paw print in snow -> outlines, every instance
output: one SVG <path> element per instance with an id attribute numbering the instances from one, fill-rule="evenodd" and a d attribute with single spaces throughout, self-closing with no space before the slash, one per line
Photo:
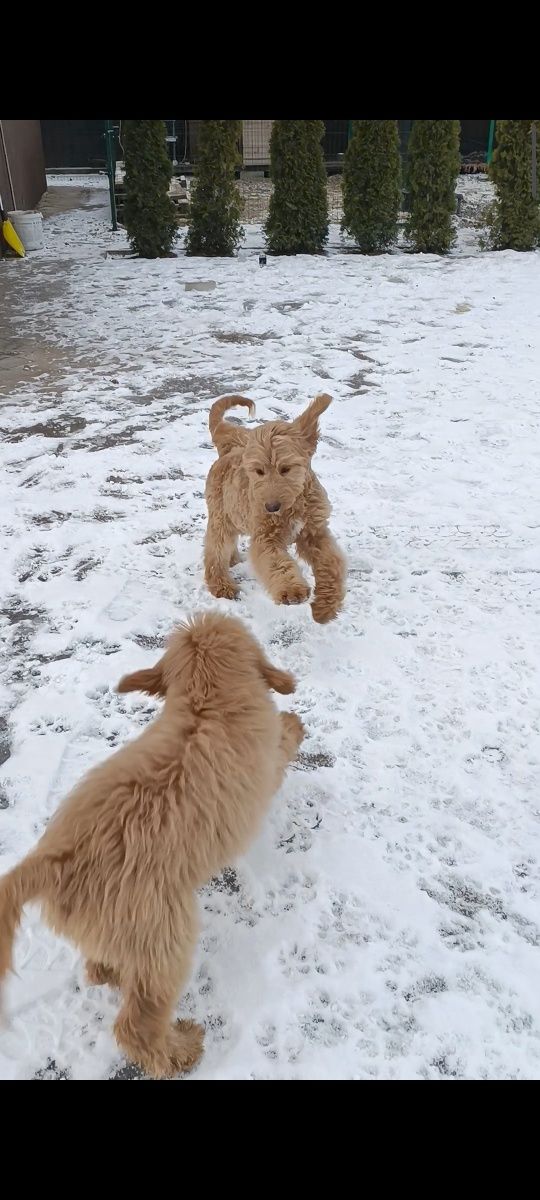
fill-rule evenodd
<path id="1" fill-rule="evenodd" d="M 278 1050 L 275 1044 L 276 1035 L 277 1031 L 275 1026 L 269 1023 L 263 1025 L 256 1035 L 256 1040 L 258 1044 L 262 1049 L 266 1057 L 273 1061 L 277 1060 L 279 1056 Z"/>
<path id="2" fill-rule="evenodd" d="M 279 955 L 279 961 L 283 975 L 288 978 L 300 975 L 307 976 L 314 974 L 325 975 L 328 971 L 328 965 L 322 959 L 319 949 L 315 946 L 309 947 L 301 947 L 295 942 L 288 951 L 282 948 Z"/>

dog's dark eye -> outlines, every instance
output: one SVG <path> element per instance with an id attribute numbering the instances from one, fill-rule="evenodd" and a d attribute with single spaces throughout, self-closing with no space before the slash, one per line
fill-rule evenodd
<path id="1" fill-rule="evenodd" d="M 263 476 L 265 472 L 264 473 L 264 469 L 260 468 L 256 468 L 256 472 L 259 476 Z"/>
<path id="2" fill-rule="evenodd" d="M 285 466 L 281 468 L 280 469 L 280 474 L 284 475 L 288 473 L 289 473 L 291 467 Z"/>

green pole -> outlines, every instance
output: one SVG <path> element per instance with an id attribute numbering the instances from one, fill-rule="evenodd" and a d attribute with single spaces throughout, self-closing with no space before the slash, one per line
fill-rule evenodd
<path id="1" fill-rule="evenodd" d="M 495 131 L 495 126 L 496 122 L 493 120 L 489 122 L 488 142 L 486 159 L 489 166 L 492 160 L 493 152 L 494 135 Z"/>
<path id="2" fill-rule="evenodd" d="M 351 140 L 352 136 L 352 120 L 348 120 L 348 144 Z"/>
<path id="3" fill-rule="evenodd" d="M 118 227 L 117 222 L 117 218 L 115 194 L 115 166 L 114 143 L 114 129 L 111 121 L 105 120 L 105 135 L 106 149 L 107 169 L 109 180 L 110 202 L 111 210 L 112 230 L 117 231 Z"/>

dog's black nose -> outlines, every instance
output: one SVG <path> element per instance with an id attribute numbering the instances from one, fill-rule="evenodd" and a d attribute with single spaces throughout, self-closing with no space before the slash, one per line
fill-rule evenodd
<path id="1" fill-rule="evenodd" d="M 266 510 L 270 513 L 274 513 L 279 511 L 282 503 L 275 501 L 277 502 L 270 502 L 265 504 Z"/>

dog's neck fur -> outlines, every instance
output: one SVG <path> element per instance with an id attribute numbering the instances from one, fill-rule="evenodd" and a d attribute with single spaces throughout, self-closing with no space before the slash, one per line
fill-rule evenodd
<path id="1" fill-rule="evenodd" d="M 303 491 L 295 498 L 294 502 L 290 507 L 275 514 L 264 515 L 260 523 L 268 532 L 269 538 L 286 536 L 288 544 L 294 542 L 304 527 L 307 517 L 307 508 L 310 494 L 315 476 L 313 470 L 309 466 Z"/>

